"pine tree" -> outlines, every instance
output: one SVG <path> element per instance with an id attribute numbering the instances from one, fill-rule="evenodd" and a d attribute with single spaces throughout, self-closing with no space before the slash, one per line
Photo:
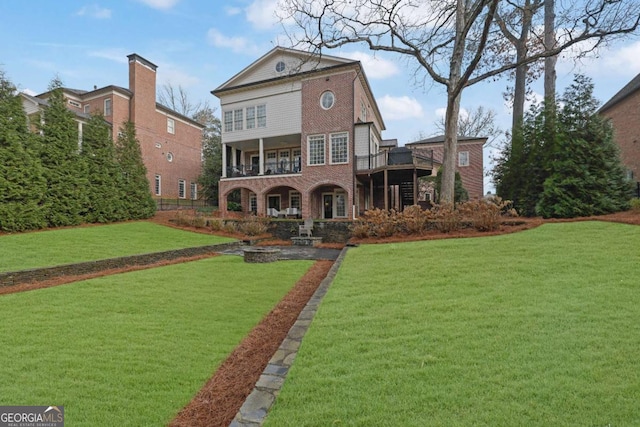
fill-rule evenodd
<path id="1" fill-rule="evenodd" d="M 549 164 L 550 175 L 544 182 L 544 188 L 536 207 L 537 214 L 546 217 L 555 217 L 566 218 L 610 213 L 627 209 L 632 195 L 632 188 L 625 176 L 613 138 L 613 130 L 609 122 L 597 114 L 598 101 L 593 97 L 593 85 L 590 79 L 584 76 L 576 76 L 573 83 L 565 92 L 561 100 L 563 106 L 558 115 L 558 126 L 553 157 Z"/>
<path id="2" fill-rule="evenodd" d="M 16 95 L 16 88 L 6 77 L 4 72 L 0 69 L 0 230 L 12 232 L 41 228 L 46 225 L 41 202 L 44 196 L 45 184 L 40 163 L 27 147 L 30 145 L 30 138 L 34 137 L 28 130 L 26 116 L 22 107 L 21 98 Z"/>
<path id="3" fill-rule="evenodd" d="M 82 157 L 86 160 L 89 182 L 85 218 L 87 222 L 96 222 L 103 223 L 121 220 L 126 218 L 126 212 L 122 198 L 121 177 L 120 168 L 116 160 L 114 144 L 109 132 L 109 127 L 101 115 L 93 115 L 83 129 L 82 142 Z"/>
<path id="4" fill-rule="evenodd" d="M 42 130 L 42 143 L 40 147 L 40 156 L 47 184 L 44 201 L 46 218 L 49 226 L 63 226 L 82 224 L 84 211 L 87 205 L 86 199 L 88 182 L 86 176 L 86 165 L 79 153 L 79 146 L 78 125 L 72 112 L 66 108 L 60 80 L 55 79 L 50 86 L 51 95 L 48 99 L 49 105 L 44 108 Z"/>
<path id="5" fill-rule="evenodd" d="M 122 176 L 122 194 L 123 207 L 129 219 L 142 219 L 152 217 L 155 213 L 156 205 L 149 190 L 149 184 L 146 174 L 146 168 L 142 160 L 142 156 L 139 143 L 136 137 L 135 128 L 132 122 L 126 122 L 120 130 L 116 144 L 116 158 L 121 170 Z"/>

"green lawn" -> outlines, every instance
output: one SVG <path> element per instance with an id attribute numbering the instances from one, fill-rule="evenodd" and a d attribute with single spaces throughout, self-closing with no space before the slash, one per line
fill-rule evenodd
<path id="1" fill-rule="evenodd" d="M 363 246 L 350 249 L 302 344 L 301 349 L 267 422 L 267 426 L 473 426 L 640 426 L 640 320 L 640 227 L 602 222 L 546 224 L 522 233 L 492 237 Z"/>
<path id="2" fill-rule="evenodd" d="M 222 256 L 199 261 L 104 277 L 51 288 L 0 296 L 0 403 L 4 405 L 63 405 L 68 426 L 165 426 L 197 392 L 224 359 L 250 330 L 260 321 L 312 265 L 312 261 L 283 261 L 266 264 L 246 264 L 241 256 Z"/>
<path id="3" fill-rule="evenodd" d="M 232 239 L 180 230 L 148 222 L 140 221 L 98 226 L 60 229 L 28 233 L 0 235 L 0 272 L 50 266 L 130 255 L 228 242 Z"/>

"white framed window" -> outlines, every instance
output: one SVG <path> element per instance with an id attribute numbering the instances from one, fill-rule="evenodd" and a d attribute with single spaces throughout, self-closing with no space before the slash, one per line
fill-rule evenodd
<path id="1" fill-rule="evenodd" d="M 255 193 L 251 192 L 249 195 L 249 206 L 250 212 L 254 213 L 255 215 L 257 212 L 257 196 Z"/>
<path id="2" fill-rule="evenodd" d="M 325 165 L 325 135 L 313 135 L 308 137 L 308 165 Z"/>
<path id="3" fill-rule="evenodd" d="M 297 173 L 301 171 L 301 149 L 293 149 L 292 152 L 293 163 L 292 166 L 292 170 Z"/>
<path id="4" fill-rule="evenodd" d="M 277 61 L 275 68 L 276 72 L 280 73 L 284 71 L 286 69 L 286 65 L 283 61 L 279 61 L 278 63 Z"/>
<path id="5" fill-rule="evenodd" d="M 326 91 L 322 93 L 320 100 L 321 107 L 326 110 L 332 108 L 335 102 L 335 95 L 330 91 Z"/>
<path id="6" fill-rule="evenodd" d="M 224 131 L 227 132 L 231 132 L 233 129 L 233 111 L 225 111 L 224 114 Z"/>
<path id="7" fill-rule="evenodd" d="M 174 157 L 173 153 L 169 152 L 166 155 L 167 161 L 169 162 L 173 162 L 174 158 Z"/>
<path id="8" fill-rule="evenodd" d="M 346 194 L 342 192 L 337 192 L 335 195 L 335 216 L 338 217 L 346 217 Z"/>
<path id="9" fill-rule="evenodd" d="M 289 207 L 292 208 L 297 208 L 299 211 L 301 208 L 301 193 L 297 191 L 290 191 L 289 194 Z"/>
<path id="10" fill-rule="evenodd" d="M 348 132 L 330 134 L 331 146 L 331 164 L 348 163 Z"/>
<path id="11" fill-rule="evenodd" d="M 72 100 L 68 100 L 68 104 L 76 108 L 81 108 L 81 104 L 79 102 Z"/>
<path id="12" fill-rule="evenodd" d="M 191 200 L 197 200 L 198 196 L 198 188 L 197 183 L 191 181 L 190 186 Z"/>
<path id="13" fill-rule="evenodd" d="M 154 189 L 156 197 L 161 195 L 161 175 L 157 174 L 155 175 L 154 184 Z"/>
<path id="14" fill-rule="evenodd" d="M 110 99 L 105 99 L 104 102 L 104 115 L 107 116 L 111 116 L 112 114 L 112 100 Z"/>
<path id="15" fill-rule="evenodd" d="M 268 208 L 277 209 L 279 212 L 281 204 L 280 201 L 281 201 L 281 197 L 278 193 L 278 195 L 268 195 L 267 198 L 267 202 Z"/>
<path id="16" fill-rule="evenodd" d="M 265 171 L 268 174 L 272 173 L 275 171 L 277 164 L 277 152 L 275 151 L 268 151 L 264 154 L 266 154 Z"/>
<path id="17" fill-rule="evenodd" d="M 362 100 L 361 102 L 361 120 L 364 122 L 368 121 L 367 120 L 367 109 L 366 105 Z"/>
<path id="18" fill-rule="evenodd" d="M 178 182 L 178 196 L 181 200 L 182 199 L 186 198 L 186 181 L 183 179 L 179 179 Z"/>
<path id="19" fill-rule="evenodd" d="M 256 107 L 252 106 L 253 107 L 247 107 L 246 110 L 246 128 L 248 129 L 252 129 L 256 127 L 256 119 L 255 115 L 256 111 Z"/>
<path id="20" fill-rule="evenodd" d="M 256 107 L 257 117 L 257 126 L 258 128 L 262 128 L 266 127 L 267 121 L 267 119 L 266 104 L 261 104 Z"/>
<path id="21" fill-rule="evenodd" d="M 462 151 L 458 153 L 458 166 L 464 167 L 465 166 L 469 166 L 469 152 L 467 151 Z"/>
<path id="22" fill-rule="evenodd" d="M 244 130 L 243 129 L 243 110 L 241 109 L 237 109 L 239 110 L 234 110 L 234 131 Z"/>
<path id="23" fill-rule="evenodd" d="M 168 116 L 167 121 L 167 132 L 171 134 L 175 134 L 175 122 L 173 118 L 169 118 Z"/>
<path id="24" fill-rule="evenodd" d="M 88 104 L 84 105 L 83 110 L 85 114 L 89 114 L 90 112 L 90 106 L 91 105 Z"/>
<path id="25" fill-rule="evenodd" d="M 279 158 L 279 169 L 280 173 L 290 171 L 290 152 L 287 148 L 287 150 L 279 150 L 278 154 Z"/>

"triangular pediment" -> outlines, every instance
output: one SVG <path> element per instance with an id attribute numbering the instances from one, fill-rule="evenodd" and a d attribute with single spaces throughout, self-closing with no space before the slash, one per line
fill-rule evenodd
<path id="1" fill-rule="evenodd" d="M 302 51 L 280 47 L 276 47 L 241 71 L 213 91 L 214 95 L 217 91 L 228 90 L 234 88 L 288 77 L 302 73 L 329 68 L 340 65 L 358 62 L 354 60 L 325 55 L 319 56 Z"/>

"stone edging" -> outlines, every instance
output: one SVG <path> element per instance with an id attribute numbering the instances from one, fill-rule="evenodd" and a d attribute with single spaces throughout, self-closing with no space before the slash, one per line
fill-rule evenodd
<path id="1" fill-rule="evenodd" d="M 221 244 L 201 246 L 144 254 L 69 264 L 60 265 L 51 267 L 37 268 L 18 271 L 0 273 L 0 287 L 12 286 L 18 284 L 39 282 L 63 276 L 89 274 L 111 269 L 147 265 L 163 261 L 186 257 L 191 257 L 216 252 L 220 252 L 243 245 L 242 241 Z"/>
<path id="2" fill-rule="evenodd" d="M 322 300 L 333 280 L 349 248 L 345 247 L 341 252 L 326 276 L 301 312 L 296 321 L 289 331 L 286 337 L 267 365 L 251 393 L 247 398 L 234 419 L 229 427 L 254 427 L 262 425 L 282 386 L 297 354 L 301 341 L 309 326 Z"/>

